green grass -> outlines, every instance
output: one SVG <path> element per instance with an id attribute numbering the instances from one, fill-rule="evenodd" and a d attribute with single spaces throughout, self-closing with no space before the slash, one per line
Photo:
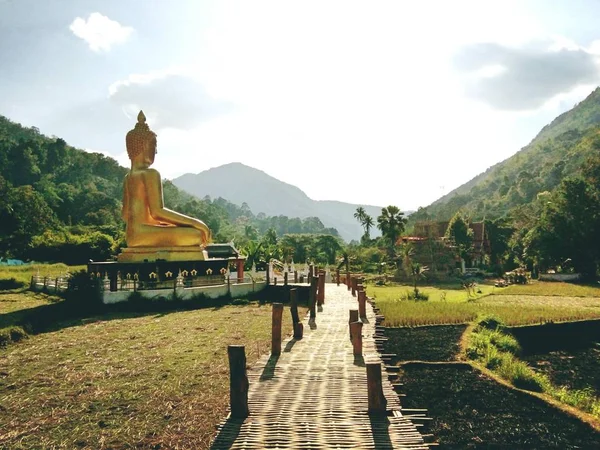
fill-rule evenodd
<path id="1" fill-rule="evenodd" d="M 41 293 L 26 292 L 22 293 L 10 292 L 0 292 L 0 347 L 21 340 L 27 336 L 27 332 L 21 325 L 22 320 L 31 309 L 44 305 L 47 305 L 61 300 L 60 298 Z"/>
<path id="2" fill-rule="evenodd" d="M 39 272 L 40 276 L 54 278 L 65 275 L 68 272 L 73 273 L 82 269 L 85 269 L 85 266 L 68 266 L 59 262 L 58 264 L 36 264 L 17 266 L 0 266 L 0 280 L 8 280 L 13 279 L 18 283 L 24 286 L 29 286 L 31 281 L 31 277 Z"/>
<path id="3" fill-rule="evenodd" d="M 385 287 L 367 286 L 368 296 L 373 296 L 385 319 L 384 325 L 391 327 L 468 323 L 483 315 L 495 315 L 506 324 L 510 326 L 591 319 L 600 318 L 600 297 L 569 297 L 522 295 L 504 295 L 507 290 L 486 285 L 480 285 L 481 294 L 477 294 L 478 298 L 468 297 L 464 289 L 446 287 L 445 289 L 430 286 L 418 288 L 430 295 L 430 300 L 417 302 L 400 300 L 402 294 L 411 286 L 399 286 Z M 441 301 L 443 291 L 446 299 Z"/>
<path id="4" fill-rule="evenodd" d="M 0 350 L 0 448 L 23 449 L 42 448 L 207 448 L 217 423 L 225 417 L 229 390 L 227 344 L 244 344 L 249 365 L 270 349 L 271 307 L 250 305 L 144 315 L 114 313 L 72 322 L 55 331 L 39 334 Z M 284 314 L 284 332 L 289 334 L 291 327 L 289 314 Z"/>
<path id="5" fill-rule="evenodd" d="M 468 343 L 465 353 L 467 357 L 495 373 L 502 378 L 518 388 L 546 394 L 566 404 L 577 408 L 600 418 L 600 400 L 591 387 L 579 390 L 568 389 L 567 387 L 553 385 L 548 376 L 534 370 L 525 362 L 519 359 L 520 346 L 514 337 L 504 333 L 500 330 L 491 330 L 482 328 L 481 325 L 474 328 L 472 333 L 468 337 Z"/>
<path id="6" fill-rule="evenodd" d="M 575 297 L 593 297 L 600 298 L 600 285 L 588 285 L 560 282 L 545 282 L 535 280 L 526 285 L 511 285 L 505 288 L 497 288 L 495 293 L 509 295 L 531 295 L 552 296 Z"/>
<path id="7" fill-rule="evenodd" d="M 478 284 L 475 288 L 475 292 L 471 291 L 471 295 L 467 295 L 467 291 L 458 284 L 454 285 L 426 286 L 418 286 L 419 291 L 429 295 L 429 301 L 464 302 L 470 299 L 473 300 L 493 293 L 499 289 L 493 286 L 484 284 Z M 377 299 L 377 301 L 392 301 L 401 299 L 405 295 L 407 291 L 413 291 L 414 287 L 410 285 L 374 286 L 368 284 L 367 291 L 368 295 Z M 480 289 L 481 293 L 477 292 Z"/>

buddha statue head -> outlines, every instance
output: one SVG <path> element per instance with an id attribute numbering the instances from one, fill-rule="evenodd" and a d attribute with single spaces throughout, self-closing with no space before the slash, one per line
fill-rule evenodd
<path id="1" fill-rule="evenodd" d="M 126 147 L 128 155 L 131 161 L 141 162 L 145 163 L 149 166 L 153 163 L 156 152 L 156 147 L 157 143 L 156 134 L 152 131 L 150 129 L 146 122 L 146 118 L 142 110 L 140 111 L 137 118 L 138 121 L 134 128 L 127 133 L 126 138 Z"/>

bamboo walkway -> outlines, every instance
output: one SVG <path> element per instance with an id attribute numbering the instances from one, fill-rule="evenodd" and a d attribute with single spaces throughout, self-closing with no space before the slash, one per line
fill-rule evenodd
<path id="1" fill-rule="evenodd" d="M 367 303 L 367 318 L 363 326 L 363 357 L 354 357 L 349 335 L 348 320 L 350 309 L 357 309 L 357 301 L 343 285 L 326 284 L 324 309 L 317 314 L 316 323 L 304 322 L 304 338 L 300 340 L 289 339 L 283 343 L 281 357 L 265 356 L 247 373 L 250 384 L 248 403 L 250 414 L 245 420 L 228 418 L 219 427 L 219 432 L 212 444 L 212 449 L 423 449 L 429 448 L 411 420 L 403 415 L 398 396 L 383 372 L 383 388 L 387 403 L 387 415 L 373 416 L 368 415 L 366 362 L 382 362 L 376 343 L 375 330 L 376 317 L 371 305 Z M 284 320 L 289 321 L 289 309 L 285 309 Z"/>

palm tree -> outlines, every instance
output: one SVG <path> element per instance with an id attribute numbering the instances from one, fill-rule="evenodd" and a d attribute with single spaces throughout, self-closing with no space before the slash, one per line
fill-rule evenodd
<path id="1" fill-rule="evenodd" d="M 369 215 L 365 214 L 362 224 L 365 230 L 365 237 L 370 240 L 370 229 L 374 226 L 374 222 L 373 218 Z"/>
<path id="2" fill-rule="evenodd" d="M 377 226 L 381 231 L 383 236 L 389 240 L 390 244 L 390 254 L 394 255 L 394 249 L 398 238 L 404 230 L 407 219 L 403 217 L 404 215 L 398 207 L 391 205 L 385 208 L 382 208 L 382 213 L 377 219 L 378 224 Z"/>
<path id="3" fill-rule="evenodd" d="M 365 209 L 361 206 L 358 206 L 354 214 L 354 218 L 356 219 L 362 224 L 366 215 L 366 213 Z"/>

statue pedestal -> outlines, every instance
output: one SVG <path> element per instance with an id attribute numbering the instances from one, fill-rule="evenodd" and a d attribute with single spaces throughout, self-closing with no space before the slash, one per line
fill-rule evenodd
<path id="1" fill-rule="evenodd" d="M 118 262 L 130 263 L 137 262 L 176 261 L 203 261 L 208 259 L 207 251 L 194 247 L 165 247 L 161 248 L 151 247 L 135 247 L 131 248 L 125 248 L 118 256 Z"/>

